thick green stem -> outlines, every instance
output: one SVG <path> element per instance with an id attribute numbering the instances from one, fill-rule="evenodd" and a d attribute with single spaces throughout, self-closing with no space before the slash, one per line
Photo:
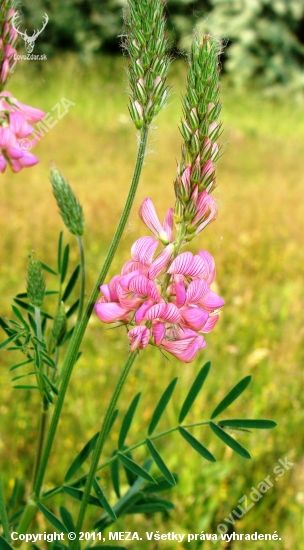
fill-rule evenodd
<path id="1" fill-rule="evenodd" d="M 88 322 L 98 296 L 100 286 L 104 281 L 110 267 L 121 238 L 132 207 L 137 189 L 144 160 L 149 128 L 143 127 L 140 134 L 140 139 L 137 157 L 132 181 L 126 203 L 117 228 L 109 249 L 103 266 L 88 301 L 82 318 L 76 326 L 62 366 L 63 377 L 62 382 L 52 418 L 42 457 L 35 482 L 34 491 L 35 498 L 39 498 L 40 493 L 48 461 L 51 451 L 59 420 L 66 393 L 70 378 Z M 30 522 L 36 511 L 31 508 L 32 516 L 26 506 L 24 514 L 21 519 L 18 529 L 19 534 L 26 533 Z"/>
<path id="2" fill-rule="evenodd" d="M 99 461 L 111 424 L 113 414 L 119 397 L 130 370 L 137 355 L 136 353 L 130 353 L 125 363 L 122 371 L 118 380 L 103 421 L 102 427 L 97 440 L 93 455 L 91 464 L 86 483 L 76 526 L 76 535 L 81 531 L 84 518 L 95 475 L 97 470 Z M 78 548 L 78 541 L 76 538 L 70 549 L 72 550 Z"/>
<path id="3" fill-rule="evenodd" d="M 81 237 L 77 236 L 77 241 L 79 249 L 80 259 L 80 278 L 81 276 L 80 298 L 77 318 L 77 322 L 81 320 L 83 312 L 84 301 L 85 295 L 85 259 L 83 241 Z"/>
<path id="4" fill-rule="evenodd" d="M 33 472 L 33 479 L 32 486 L 34 486 L 42 454 L 46 431 L 48 416 L 49 408 L 49 404 L 46 398 L 44 397 L 42 402 L 42 406 L 40 423 L 36 455 Z"/>
<path id="5" fill-rule="evenodd" d="M 10 537 L 10 533 L 8 520 L 4 496 L 4 492 L 3 487 L 1 473 L 0 475 L 0 516 L 2 524 L 4 538 L 5 538 L 9 543 L 11 539 Z"/>

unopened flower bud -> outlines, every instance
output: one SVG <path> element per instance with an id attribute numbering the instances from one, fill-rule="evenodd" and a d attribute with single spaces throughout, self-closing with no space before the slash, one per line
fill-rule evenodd
<path id="1" fill-rule="evenodd" d="M 44 299 L 45 291 L 45 280 L 43 275 L 40 261 L 36 259 L 34 252 L 29 258 L 28 270 L 27 285 L 27 296 L 32 306 L 41 307 Z"/>
<path id="2" fill-rule="evenodd" d="M 65 311 L 65 307 L 63 302 L 61 302 L 55 317 L 52 332 L 52 334 L 54 341 L 56 347 L 60 346 L 64 337 L 66 333 L 67 323 L 67 319 Z"/>
<path id="3" fill-rule="evenodd" d="M 51 168 L 50 180 L 52 184 L 54 196 L 55 196 L 62 218 L 68 230 L 73 234 L 77 236 L 82 236 L 84 231 L 84 226 L 85 222 L 82 208 L 75 196 L 70 186 L 54 165 Z"/>

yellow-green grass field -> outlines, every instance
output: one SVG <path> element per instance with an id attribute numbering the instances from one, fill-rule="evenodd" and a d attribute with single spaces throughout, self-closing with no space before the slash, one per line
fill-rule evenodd
<path id="1" fill-rule="evenodd" d="M 172 358 L 167 362 L 155 348 L 146 348 L 136 361 L 119 403 L 121 416 L 137 392 L 142 391 L 142 397 L 128 440 L 129 445 L 144 437 L 154 406 L 165 388 L 175 376 L 180 377 L 175 392 L 160 425 L 162 430 L 177 423 L 179 407 L 200 367 L 208 360 L 212 360 L 212 370 L 187 420 L 207 419 L 217 403 L 243 377 L 250 373 L 253 379 L 249 387 L 223 416 L 274 419 L 279 425 L 273 430 L 233 435 L 251 452 L 252 461 L 242 459 L 221 443 L 207 427 L 197 428 L 192 432 L 219 460 L 213 465 L 198 455 L 176 433 L 158 441 L 157 446 L 171 471 L 179 473 L 179 484 L 165 496 L 174 502 L 176 509 L 166 514 L 126 516 L 110 529 L 120 531 L 194 533 L 218 533 L 217 524 L 224 523 L 233 532 L 229 517 L 245 494 L 249 504 L 251 490 L 269 475 L 274 485 L 234 526 L 237 533 L 278 533 L 281 540 L 221 543 L 199 542 L 184 543 L 147 541 L 126 543 L 127 548 L 169 549 L 236 548 L 300 550 L 303 546 L 304 463 L 303 426 L 303 342 L 304 212 L 303 174 L 304 110 L 290 98 L 274 103 L 249 90 L 238 95 L 223 84 L 222 101 L 223 133 L 221 137 L 222 155 L 218 163 L 216 198 L 219 217 L 191 245 L 190 250 L 205 249 L 212 253 L 217 264 L 217 289 L 226 302 L 220 321 L 211 335 L 207 335 L 207 347 L 192 364 L 185 365 Z M 100 58 L 88 67 L 81 66 L 76 58 L 69 56 L 43 62 L 39 71 L 33 62 L 22 61 L 8 88 L 19 100 L 42 109 L 58 119 L 56 104 L 66 98 L 75 104 L 39 142 L 33 151 L 41 160 L 36 167 L 14 174 L 8 170 L 1 177 L 0 193 L 1 255 L 0 270 L 1 316 L 10 317 L 10 304 L 14 295 L 25 290 L 28 253 L 33 249 L 42 261 L 56 268 L 58 233 L 63 227 L 48 179 L 49 163 L 52 159 L 71 184 L 84 208 L 86 220 L 85 244 L 88 275 L 87 294 L 91 290 L 123 207 L 132 173 L 137 144 L 136 132 L 128 117 L 125 58 Z M 127 352 L 125 329 L 109 330 L 93 316 L 82 346 L 83 354 L 75 367 L 45 482 L 47 490 L 62 482 L 65 473 L 75 455 L 99 428 L 106 405 Z M 181 143 L 178 125 L 181 115 L 180 95 L 184 88 L 185 66 L 178 61 L 171 69 L 169 82 L 173 87 L 170 99 L 150 134 L 148 149 L 137 198 L 111 271 L 115 275 L 127 259 L 134 240 L 148 233 L 137 214 L 142 198 L 152 197 L 161 218 L 174 201 L 173 186 Z M 25 481 L 25 491 L 29 489 L 40 407 L 38 395 L 12 389 L 8 368 L 23 358 L 2 350 L 0 377 L 0 450 L 5 489 L 8 496 L 16 476 Z M 104 452 L 107 457 L 116 448 L 119 426 L 118 418 Z M 286 456 L 293 465 L 276 482 L 274 469 Z M 106 469 L 101 480 L 111 504 L 116 502 Z M 32 531 L 42 532 L 49 527 L 39 513 Z M 89 531 L 100 514 L 92 507 L 86 527 Z M 66 242 L 71 242 L 73 267 L 77 260 L 77 247 L 66 231 Z M 61 496 L 47 502 L 55 514 L 63 501 Z M 133 456 L 141 464 L 148 455 L 142 446 Z M 68 497 L 66 501 L 76 518 L 78 503 Z M 47 274 L 47 289 L 55 288 L 55 278 Z"/>

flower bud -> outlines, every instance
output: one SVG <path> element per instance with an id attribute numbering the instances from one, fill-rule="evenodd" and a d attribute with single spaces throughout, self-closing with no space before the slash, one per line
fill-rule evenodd
<path id="1" fill-rule="evenodd" d="M 64 337 L 66 333 L 67 325 L 67 319 L 65 311 L 65 307 L 63 302 L 62 301 L 57 311 L 54 321 L 52 332 L 53 339 L 56 347 L 60 346 Z"/>
<path id="2" fill-rule="evenodd" d="M 73 234 L 77 236 L 82 236 L 84 231 L 84 226 L 85 222 L 82 208 L 75 196 L 70 186 L 54 165 L 51 168 L 50 180 L 53 188 L 53 192 L 55 197 L 63 220 L 68 230 Z"/>
<path id="3" fill-rule="evenodd" d="M 30 304 L 37 307 L 41 307 L 44 299 L 45 291 L 45 280 L 42 272 L 41 263 L 36 258 L 34 252 L 29 257 L 28 271 L 27 286 L 27 293 Z"/>

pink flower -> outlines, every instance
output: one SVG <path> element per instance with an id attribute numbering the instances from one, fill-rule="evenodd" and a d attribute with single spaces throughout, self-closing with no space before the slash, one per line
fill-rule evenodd
<path id="1" fill-rule="evenodd" d="M 136 326 L 128 332 L 128 337 L 130 341 L 131 345 L 130 346 L 130 352 L 134 352 L 137 349 L 143 349 L 148 345 L 150 337 L 150 330 L 145 326 Z"/>
<path id="2" fill-rule="evenodd" d="M 172 241 L 173 217 L 173 210 L 171 207 L 168 211 L 165 217 L 163 225 L 161 225 L 155 210 L 152 200 L 149 198 L 145 198 L 140 208 L 139 213 L 142 220 L 156 237 L 164 244 L 167 244 Z"/>
<path id="3" fill-rule="evenodd" d="M 206 343 L 203 336 L 198 335 L 192 337 L 179 340 L 162 340 L 161 348 L 173 355 L 178 359 L 183 362 L 187 363 L 193 361 L 199 350 L 205 347 Z"/>

